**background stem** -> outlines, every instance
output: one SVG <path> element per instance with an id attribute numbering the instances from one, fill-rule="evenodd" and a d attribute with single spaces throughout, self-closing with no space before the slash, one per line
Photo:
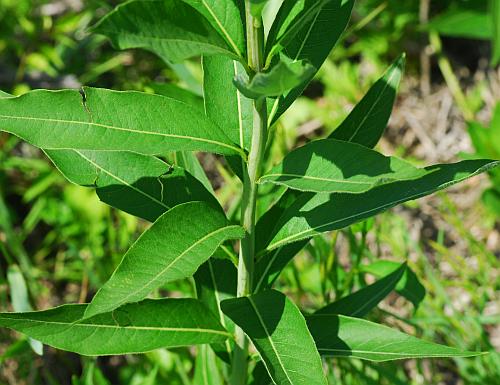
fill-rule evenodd
<path id="1" fill-rule="evenodd" d="M 244 180 L 241 222 L 246 231 L 246 235 L 241 243 L 238 270 L 238 280 L 237 293 L 238 297 L 252 294 L 253 285 L 252 281 L 255 251 L 255 223 L 258 188 L 257 181 L 260 176 L 263 160 L 264 151 L 267 138 L 267 108 L 265 98 L 253 102 L 253 122 L 252 141 L 247 165 L 244 171 Z M 253 17 L 250 12 L 250 0 L 245 0 L 245 6 L 246 10 L 248 65 L 255 74 L 263 69 L 264 37 L 262 19 Z M 240 328 L 236 326 L 236 344 L 232 364 L 231 385 L 242 385 L 246 384 L 248 372 L 248 349 L 249 343 L 248 339 Z"/>

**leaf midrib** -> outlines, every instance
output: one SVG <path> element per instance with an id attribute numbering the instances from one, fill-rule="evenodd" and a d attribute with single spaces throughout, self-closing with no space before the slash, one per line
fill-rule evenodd
<path id="1" fill-rule="evenodd" d="M 281 360 L 281 358 L 275 346 L 271 336 L 264 321 L 261 316 L 259 311 L 252 298 L 251 297 L 247 297 L 247 301 L 248 300 L 258 319 L 267 337 L 266 339 L 268 340 L 281 368 L 287 379 L 290 385 L 294 385 L 288 374 Z"/>
<path id="2" fill-rule="evenodd" d="M 190 140 L 212 144 L 228 148 L 241 154 L 241 150 L 237 147 L 221 142 L 214 140 L 197 137 L 194 137 L 186 135 L 171 134 L 149 131 L 144 131 L 121 127 L 115 126 L 92 122 L 75 121 L 71 120 L 61 119 L 45 118 L 22 116 L 12 116 L 0 114 L 0 119 L 7 119 L 28 120 L 45 122 L 69 124 L 84 125 L 88 125 L 119 131 L 123 131 L 143 135 L 149 135 L 173 138 Z M 17 134 L 6 129 L 2 130 L 15 134 Z"/>
<path id="3" fill-rule="evenodd" d="M 127 303 L 128 299 L 132 297 L 141 291 L 150 286 L 154 286 L 157 280 L 159 279 L 170 269 L 183 257 L 194 248 L 203 242 L 214 236 L 214 235 L 227 230 L 241 228 L 237 225 L 232 226 L 226 226 L 218 229 L 209 233 L 196 241 L 175 258 L 163 269 L 158 273 L 144 285 L 134 291 L 130 293 L 124 298 L 120 301 L 120 305 L 121 304 Z"/>
<path id="4" fill-rule="evenodd" d="M 87 157 L 78 150 L 73 150 L 80 156 L 86 160 L 91 164 L 114 179 L 118 181 L 124 185 L 130 188 L 148 198 L 165 208 L 167 211 L 170 207 L 144 191 L 130 184 L 116 175 L 107 170 Z"/>
<path id="5" fill-rule="evenodd" d="M 239 49 L 227 30 L 214 12 L 206 2 L 205 0 L 202 0 L 202 3 L 214 19 L 217 24 L 231 46 L 235 53 L 239 58 L 242 58 L 242 55 Z"/>
<path id="6" fill-rule="evenodd" d="M 70 327 L 84 327 L 95 328 L 118 329 L 143 330 L 162 331 L 185 332 L 205 332 L 214 334 L 218 334 L 226 336 L 231 337 L 230 333 L 213 329 L 189 328 L 156 327 L 138 326 L 128 326 L 112 325 L 96 324 L 71 322 L 65 322 L 49 321 L 30 319 L 19 319 L 7 317 L 0 317 L 0 320 L 16 321 L 21 322 L 29 322 L 46 324 L 63 325 L 67 325 Z"/>

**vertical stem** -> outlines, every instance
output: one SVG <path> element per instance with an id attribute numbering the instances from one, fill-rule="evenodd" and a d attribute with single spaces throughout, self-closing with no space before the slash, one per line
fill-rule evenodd
<path id="1" fill-rule="evenodd" d="M 250 295 L 254 286 L 252 282 L 255 252 L 255 223 L 258 188 L 257 181 L 260 176 L 267 137 L 267 107 L 265 99 L 255 100 L 253 106 L 253 121 L 252 142 L 247 165 L 244 171 L 244 180 L 242 204 L 241 223 L 246 231 L 246 236 L 241 242 L 238 270 L 238 280 L 237 293 L 238 297 Z M 263 69 L 264 37 L 262 19 L 253 17 L 250 12 L 250 0 L 245 0 L 246 25 L 248 61 L 249 68 L 255 72 L 259 72 Z M 236 326 L 236 344 L 232 362 L 231 385 L 246 385 L 248 370 L 248 348 L 249 342 L 243 331 Z"/>

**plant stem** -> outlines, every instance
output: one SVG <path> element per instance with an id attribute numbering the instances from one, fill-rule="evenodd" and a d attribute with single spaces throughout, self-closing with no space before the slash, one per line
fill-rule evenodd
<path id="1" fill-rule="evenodd" d="M 253 287 L 252 283 L 255 252 L 255 226 L 258 189 L 257 181 L 260 176 L 267 137 L 267 107 L 265 99 L 255 100 L 253 106 L 253 121 L 252 142 L 247 165 L 244 170 L 244 180 L 242 204 L 241 223 L 246 231 L 246 236 L 241 242 L 238 271 L 237 297 L 251 295 Z M 245 0 L 245 6 L 247 30 L 247 41 L 248 63 L 249 68 L 256 73 L 263 69 L 264 39 L 262 20 L 251 15 L 250 10 L 250 0 Z M 236 326 L 236 344 L 232 362 L 231 385 L 246 385 L 248 370 L 248 350 L 249 342 L 243 331 Z"/>

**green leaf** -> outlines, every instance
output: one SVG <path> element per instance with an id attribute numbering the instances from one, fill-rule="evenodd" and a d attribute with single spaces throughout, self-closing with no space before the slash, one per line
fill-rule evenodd
<path id="1" fill-rule="evenodd" d="M 416 310 L 426 294 L 425 287 L 420 282 L 416 274 L 408 267 L 404 272 L 403 276 L 396 286 L 396 291 L 401 295 L 409 300 L 414 306 Z M 367 265 L 360 266 L 360 271 L 372 274 L 377 277 L 382 277 L 395 272 L 399 270 L 399 265 L 397 262 L 385 260 L 379 260 Z"/>
<path id="2" fill-rule="evenodd" d="M 182 168 L 169 165 L 155 157 L 128 152 L 114 151 L 56 150 L 45 150 L 49 158 L 68 180 L 78 185 L 96 188 L 97 194 L 102 201 L 114 207 L 131 214 L 153 222 L 169 209 L 179 204 L 194 201 L 206 201 L 217 207 L 218 203 L 215 197 L 205 188 L 203 184 Z"/>
<path id="3" fill-rule="evenodd" d="M 312 338 L 307 328 L 305 320 L 297 307 L 282 294 L 276 291 L 266 291 L 255 295 L 222 301 L 221 305 L 223 312 L 229 316 L 236 324 L 242 328 L 255 345 L 274 383 L 278 385 L 315 384 L 327 385 L 327 381 L 323 373 L 322 364 Z"/>
<path id="4" fill-rule="evenodd" d="M 406 262 L 398 267 L 396 270 L 373 284 L 367 286 L 330 304 L 315 312 L 316 315 L 325 314 L 336 315 L 343 315 L 355 317 L 363 317 L 383 300 L 388 295 L 393 291 L 407 269 Z"/>
<path id="5" fill-rule="evenodd" d="M 469 357 L 481 354 L 457 349 L 421 340 L 401 332 L 395 329 L 361 319 L 348 317 L 340 315 L 322 314 L 307 316 L 307 324 L 321 355 L 331 357 L 351 357 L 378 362 L 402 359 L 436 357 Z"/>
<path id="6" fill-rule="evenodd" d="M 123 3 L 99 21 L 91 30 L 96 33 L 106 35 L 117 49 L 143 48 L 156 54 L 167 61 L 178 62 L 191 57 L 202 55 L 224 54 L 236 58 L 241 56 L 241 52 L 235 52 L 233 48 L 203 14 L 181 0 L 158 1 L 142 0 L 138 0 Z"/>
<path id="7" fill-rule="evenodd" d="M 233 51 L 238 57 L 243 58 L 246 50 L 246 46 L 245 37 L 243 29 L 243 24 L 239 8 L 237 4 L 238 0 L 182 0 L 186 3 L 189 4 L 199 12 L 205 16 L 205 17 L 226 41 Z"/>
<path id="8" fill-rule="evenodd" d="M 284 54 L 294 60 L 305 60 L 317 69 L 321 67 L 340 37 L 347 25 L 354 5 L 354 0 L 330 0 L 314 14 L 312 19 L 304 25 L 294 38 L 289 40 L 284 46 Z M 316 0 L 300 0 L 298 1 L 285 1 L 279 11 L 276 20 L 271 29 L 268 41 L 270 41 L 294 21 L 296 13 L 300 15 L 303 8 Z M 311 77 L 295 88 L 284 98 L 277 98 L 270 110 L 270 121 L 275 122 L 302 92 L 313 77 Z M 269 42 L 267 48 L 272 48 Z"/>
<path id="9" fill-rule="evenodd" d="M 406 180 L 414 180 L 432 172 L 416 168 L 406 161 L 393 157 L 387 157 L 377 152 L 358 144 L 330 139 L 324 139 L 311 142 L 289 153 L 282 162 L 260 178 L 259 183 L 271 182 L 275 184 L 284 185 L 300 191 L 323 192 L 363 193 L 379 186 Z"/>
<path id="10" fill-rule="evenodd" d="M 274 21 L 269 33 L 266 44 L 266 64 L 270 64 L 274 56 L 287 48 L 288 45 L 295 41 L 299 40 L 303 42 L 299 34 L 305 28 L 311 28 L 319 14 L 327 3 L 334 2 L 331 0 L 299 0 L 294 2 L 288 1 L 284 1 Z"/>
<path id="11" fill-rule="evenodd" d="M 0 130 L 9 132 L 38 147 L 45 149 L 72 149 L 130 151 L 151 155 L 162 154 L 168 151 L 211 151 L 223 154 L 235 155 L 242 152 L 222 131 L 199 111 L 182 102 L 161 96 L 137 92 L 122 92 L 86 87 L 80 93 L 76 90 L 49 91 L 45 90 L 35 90 L 18 97 L 0 99 Z"/>
<path id="12" fill-rule="evenodd" d="M 258 99 L 268 97 L 278 97 L 287 93 L 287 92 L 301 84 L 305 80 L 310 78 L 316 71 L 315 67 L 304 61 L 293 61 L 282 56 L 281 60 L 267 72 L 258 72 L 249 82 L 246 76 L 238 75 L 234 80 L 235 85 L 242 94 L 251 99 Z"/>
<path id="13" fill-rule="evenodd" d="M 208 345 L 201 345 L 198 349 L 196 358 L 194 376 L 194 384 L 201 385 L 223 385 L 223 382 L 218 368 L 217 368 L 215 356 L 213 352 Z"/>
<path id="14" fill-rule="evenodd" d="M 404 71 L 405 61 L 405 55 L 401 55 L 391 66 L 382 77 L 374 84 L 363 98 L 354 108 L 348 116 L 334 132 L 330 136 L 330 138 L 357 143 L 370 148 L 374 147 L 383 135 L 391 114 L 396 97 L 398 88 Z"/>
<path id="15" fill-rule="evenodd" d="M 151 88 L 156 94 L 160 95 L 180 101 L 185 103 L 201 111 L 204 111 L 204 103 L 202 97 L 188 90 L 171 83 L 160 83 L 156 82 L 154 83 L 150 83 L 147 87 Z"/>
<path id="16" fill-rule="evenodd" d="M 230 332 L 234 332 L 234 324 L 222 311 L 220 305 L 221 301 L 227 299 L 236 297 L 237 270 L 231 261 L 212 257 L 200 267 L 194 276 L 196 285 L 197 297 L 201 302 L 203 302 L 212 313 L 217 315 L 224 328 Z M 226 362 L 230 363 L 232 349 L 230 341 L 226 340 L 223 344 L 212 345 L 212 347 L 219 357 L 220 357 Z"/>
<path id="17" fill-rule="evenodd" d="M 344 193 L 322 194 L 303 193 L 297 199 L 283 214 L 277 222 L 266 250 L 270 251 L 285 245 L 329 231 L 343 228 L 355 223 L 373 216 L 396 205 L 428 195 L 486 171 L 498 165 L 499 162 L 487 160 L 471 160 L 453 164 L 437 165 L 425 168 L 429 174 L 417 180 L 397 182 L 381 186 L 361 194 L 348 194 Z"/>
<path id="18" fill-rule="evenodd" d="M 239 226 L 230 225 L 221 210 L 202 202 L 192 202 L 177 206 L 163 214 L 132 246 L 124 256 L 121 262 L 109 280 L 97 293 L 86 311 L 85 316 L 89 317 L 115 309 L 126 303 L 140 301 L 157 288 L 168 282 L 185 278 L 192 276 L 201 264 L 207 260 L 225 240 L 243 237 L 245 231 Z"/>
<path id="19" fill-rule="evenodd" d="M 474 39 L 481 39 L 488 40 L 492 38 L 493 34 L 493 26 L 490 18 L 488 14 L 485 1 L 481 2 L 469 2 L 469 5 L 461 4 L 458 6 L 451 7 L 445 12 L 432 19 L 425 27 L 428 30 L 432 30 L 440 34 L 447 36 L 460 37 Z"/>
<path id="20" fill-rule="evenodd" d="M 162 299 L 160 300 L 144 300 L 143 302 L 126 305 L 113 311 L 84 320 L 82 321 L 87 305 L 65 305 L 45 311 L 22 313 L 0 313 L 0 326 L 11 328 L 56 348 L 90 356 L 141 353 L 160 348 L 173 347 L 222 342 L 230 336 L 203 304 L 193 299 Z"/>
<path id="21" fill-rule="evenodd" d="M 241 148 L 250 149 L 253 118 L 252 101 L 241 94 L 233 84 L 233 78 L 240 76 L 246 76 L 245 70 L 240 63 L 225 57 L 219 56 L 213 56 L 211 57 L 203 57 L 203 85 L 205 101 L 205 110 L 208 117 L 221 128 L 234 143 L 238 143 Z"/>
<path id="22" fill-rule="evenodd" d="M 260 18 L 265 7 L 268 2 L 268 0 L 250 0 L 250 11 L 252 15 L 256 18 Z"/>

